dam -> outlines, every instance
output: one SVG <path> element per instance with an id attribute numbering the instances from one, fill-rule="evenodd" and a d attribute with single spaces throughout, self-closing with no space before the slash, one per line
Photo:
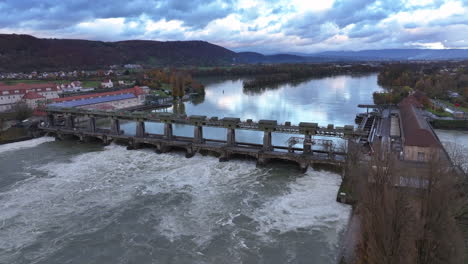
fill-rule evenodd
<path id="1" fill-rule="evenodd" d="M 245 156 L 255 158 L 258 165 L 264 165 L 273 160 L 291 161 L 299 165 L 301 171 L 306 171 L 309 165 L 318 164 L 340 165 L 345 161 L 346 151 L 333 145 L 330 140 L 316 139 L 314 136 L 342 138 L 348 140 L 358 140 L 362 138 L 367 138 L 369 133 L 362 129 L 355 129 L 353 125 L 348 125 L 341 127 L 335 127 L 332 123 L 323 128 L 316 123 L 306 122 L 301 122 L 297 125 L 286 122 L 280 124 L 275 120 L 260 120 L 256 122 L 233 117 L 225 117 L 221 119 L 199 115 L 186 116 L 169 113 L 158 113 L 119 111 L 106 111 L 71 108 L 49 107 L 45 109 L 47 116 L 47 121 L 41 124 L 40 129 L 58 138 L 73 137 L 85 142 L 98 140 L 105 144 L 113 142 L 122 142 L 128 145 L 128 150 L 148 146 L 154 147 L 157 153 L 164 153 L 174 149 L 185 150 L 187 159 L 198 153 L 213 153 L 218 156 L 220 161 L 226 161 L 235 156 Z M 236 130 L 250 130 L 263 132 L 263 142 L 254 143 L 240 142 L 236 140 Z M 203 135 L 203 127 L 226 128 L 226 140 L 206 139 Z M 297 134 L 301 137 L 291 137 L 288 146 L 277 146 L 272 144 L 272 133 Z M 174 136 L 173 131 L 173 124 L 180 124 L 193 126 L 193 137 Z M 164 123 L 164 134 L 147 133 L 144 126 L 147 122 Z M 119 128 L 122 121 L 137 123 L 134 135 L 129 135 Z M 110 120 L 110 129 L 97 128 L 96 121 L 102 119 Z M 312 145 L 320 145 L 321 149 L 313 149 Z M 296 147 L 296 143 L 301 143 L 301 147 Z"/>

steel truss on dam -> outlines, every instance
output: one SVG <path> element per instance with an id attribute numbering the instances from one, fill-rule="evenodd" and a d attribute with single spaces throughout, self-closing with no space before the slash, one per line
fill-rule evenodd
<path id="1" fill-rule="evenodd" d="M 156 147 L 156 152 L 161 153 L 167 152 L 174 148 L 186 150 L 186 157 L 192 157 L 195 153 L 204 151 L 216 153 L 222 161 L 226 161 L 236 155 L 249 156 L 257 159 L 258 165 L 263 165 L 272 160 L 279 160 L 292 161 L 298 164 L 302 170 L 306 170 L 309 165 L 317 163 L 340 165 L 344 162 L 346 153 L 337 151 L 330 147 L 324 150 L 316 150 L 311 148 L 315 142 L 312 136 L 338 137 L 348 139 L 355 139 L 367 135 L 364 131 L 354 129 L 354 126 L 335 127 L 331 125 L 322 128 L 316 123 L 301 122 L 297 125 L 292 125 L 289 121 L 279 125 L 276 120 L 261 120 L 257 122 L 250 120 L 242 121 L 238 118 L 226 117 L 221 119 L 197 115 L 188 116 L 169 113 L 158 113 L 115 111 L 110 112 L 106 111 L 80 109 L 74 108 L 57 108 L 49 107 L 45 110 L 47 114 L 47 122 L 41 125 L 41 129 L 59 138 L 67 136 L 74 136 L 83 141 L 89 141 L 93 139 L 99 139 L 105 144 L 115 141 L 125 142 L 129 145 L 129 149 L 136 148 L 146 145 L 150 145 Z M 300 134 L 304 136 L 302 142 L 302 148 L 279 146 L 272 145 L 272 133 Z M 238 142 L 235 135 L 238 129 L 264 132 L 263 140 L 261 144 Z M 203 127 L 225 128 L 227 131 L 226 140 L 207 139 L 203 137 Z M 194 127 L 194 133 L 193 137 L 174 136 L 173 131 L 173 124 L 189 125 Z M 164 123 L 164 134 L 155 134 L 147 133 L 145 129 L 145 122 Z M 136 122 L 136 128 L 135 135 L 126 135 L 120 128 L 120 120 Z M 110 129 L 96 128 L 96 119 L 111 119 Z M 76 126 L 76 118 L 85 122 L 86 126 Z"/>

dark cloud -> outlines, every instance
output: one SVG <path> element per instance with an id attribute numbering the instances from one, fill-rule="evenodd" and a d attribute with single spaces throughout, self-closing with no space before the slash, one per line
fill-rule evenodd
<path id="1" fill-rule="evenodd" d="M 199 28 L 204 26 L 211 21 L 215 19 L 225 17 L 235 9 L 231 0 L 206 1 L 200 0 L 135 0 L 131 1 L 127 0 L 95 0 L 91 1 L 79 0 L 68 1 L 58 0 L 27 1 L 17 0 L 6 0 L 0 4 L 0 11 L 2 15 L 0 18 L 0 28 L 22 25 L 27 25 L 36 27 L 42 29 L 57 29 L 71 26 L 84 21 L 97 18 L 114 18 L 118 17 L 133 18 L 145 15 L 156 20 L 162 19 L 171 20 L 175 19 L 183 21 L 188 27 Z"/>
<path id="2" fill-rule="evenodd" d="M 110 40 L 135 39 L 202 39 L 240 50 L 252 50 L 269 52 L 280 51 L 289 51 L 312 52 L 323 49 L 354 49 L 391 47 L 395 48 L 428 43 L 441 43 L 447 47 L 468 47 L 468 35 L 459 33 L 468 31 L 468 0 L 437 0 L 418 3 L 400 0 L 335 0 L 330 8 L 322 10 L 307 9 L 307 5 L 294 6 L 294 0 L 254 0 L 250 1 L 232 0 L 128 0 L 0 0 L 0 31 L 15 32 L 23 32 L 50 37 L 65 37 Z M 411 17 L 422 10 L 435 13 L 434 17 Z M 162 26 L 147 27 L 161 20 Z M 120 18 L 116 25 L 112 24 L 111 18 Z M 86 22 L 91 25 L 83 26 L 82 22 Z M 440 8 L 446 8 L 441 12 L 436 12 Z M 447 8 L 447 4 L 455 7 Z"/>

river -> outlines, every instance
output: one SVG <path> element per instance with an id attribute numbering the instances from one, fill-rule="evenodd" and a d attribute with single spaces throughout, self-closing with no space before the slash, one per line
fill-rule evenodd
<path id="1" fill-rule="evenodd" d="M 0 263 L 101 263 L 336 263 L 340 250 L 340 243 L 352 208 L 334 201 L 341 179 L 339 175 L 331 172 L 309 170 L 303 175 L 291 164 L 274 164 L 266 168 L 256 168 L 255 161 L 239 160 L 221 163 L 214 157 L 197 155 L 189 160 L 180 153 L 156 154 L 150 149 L 128 151 L 122 146 L 112 144 L 104 147 L 96 144 L 86 144 L 69 141 L 56 141 L 52 138 L 46 137 L 0 146 L 0 254 Z M 218 80 L 207 82 L 204 102 L 187 102 L 177 110 L 189 115 L 196 114 L 222 117 L 226 116 L 254 119 L 274 119 L 280 122 L 290 121 L 296 124 L 301 121 L 317 122 L 321 125 L 332 123 L 339 126 L 353 124 L 358 104 L 372 103 L 372 92 L 382 89 L 377 84 L 377 76 L 373 74 L 364 76 L 339 76 L 310 80 L 297 85 L 284 85 L 257 93 L 243 92 L 241 80 Z M 237 135 L 239 140 L 259 142 L 259 134 L 244 132 Z M 206 129 L 205 135 L 214 138 L 224 138 L 224 131 Z M 175 134 L 191 134 L 193 130 L 175 126 Z M 285 140 L 284 135 L 272 138 L 280 145 Z M 154 124 L 148 126 L 148 131 L 158 131 L 160 127 Z M 132 124 L 123 124 L 125 131 L 133 131 Z"/>

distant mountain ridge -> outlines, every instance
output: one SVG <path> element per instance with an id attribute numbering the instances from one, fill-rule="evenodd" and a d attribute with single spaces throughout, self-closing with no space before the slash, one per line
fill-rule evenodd
<path id="1" fill-rule="evenodd" d="M 0 34 L 0 71 L 62 70 L 83 69 L 94 69 L 106 67 L 110 65 L 137 64 L 152 66 L 215 66 L 238 64 L 273 63 L 288 63 L 368 61 L 422 60 L 468 59 L 468 50 L 462 49 L 441 50 L 421 49 L 395 49 L 348 51 L 329 51 L 306 55 L 298 54 L 283 54 L 265 55 L 254 52 L 235 52 L 220 46 L 204 41 L 160 41 L 134 40 L 111 42 L 67 39 L 41 39 L 28 35 L 6 34 Z"/>
<path id="2" fill-rule="evenodd" d="M 383 49 L 381 50 L 373 50 L 351 51 L 330 51 L 312 54 L 309 56 L 319 57 L 323 57 L 331 59 L 333 58 L 359 60 L 386 60 L 384 61 L 393 60 L 437 60 L 460 59 L 468 59 L 468 49 Z"/>

